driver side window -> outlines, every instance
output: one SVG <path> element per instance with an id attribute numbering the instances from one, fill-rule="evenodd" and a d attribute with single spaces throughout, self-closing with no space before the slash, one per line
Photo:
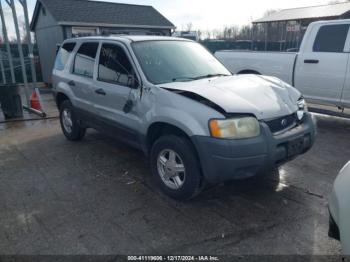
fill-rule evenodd
<path id="1" fill-rule="evenodd" d="M 98 68 L 98 80 L 105 82 L 112 83 L 124 86 L 131 86 L 131 81 L 135 76 L 132 66 L 123 48 L 117 45 L 113 44 L 103 44 L 101 48 L 99 63 Z"/>

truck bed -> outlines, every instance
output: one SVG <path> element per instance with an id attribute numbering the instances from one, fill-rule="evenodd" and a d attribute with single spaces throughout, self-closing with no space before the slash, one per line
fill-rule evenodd
<path id="1" fill-rule="evenodd" d="M 275 76 L 281 79 L 290 84 L 292 84 L 293 72 L 294 65 L 297 53 L 281 52 L 272 52 L 250 51 L 224 50 L 215 53 L 215 56 L 233 73 L 258 73 L 258 74 Z"/>

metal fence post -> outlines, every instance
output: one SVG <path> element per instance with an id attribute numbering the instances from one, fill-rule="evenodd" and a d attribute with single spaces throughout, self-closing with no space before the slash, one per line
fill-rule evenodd
<path id="1" fill-rule="evenodd" d="M 27 36 L 27 41 L 29 52 L 29 57 L 31 61 L 31 67 L 32 77 L 33 87 L 36 88 L 36 82 L 37 84 L 35 65 L 34 58 L 33 47 L 31 37 L 30 27 L 29 22 L 27 5 L 27 1 L 25 0 L 19 0 L 23 7 L 24 13 L 25 24 Z"/>
<path id="2" fill-rule="evenodd" d="M 2 80 L 3 84 L 6 84 L 7 82 L 6 78 L 4 65 L 3 62 L 3 56 L 1 50 L 0 52 L 0 65 L 2 76 Z"/>
<path id="3" fill-rule="evenodd" d="M 16 34 L 17 39 L 18 49 L 20 57 L 21 65 L 22 69 L 23 83 L 24 81 L 25 94 L 27 102 L 27 105 L 30 109 L 30 96 L 28 88 L 28 82 L 26 72 L 26 68 L 24 60 L 23 47 L 22 49 L 21 39 L 18 22 L 16 9 L 15 6 L 14 0 L 5 0 L 11 8 L 12 10 L 13 17 Z"/>
<path id="4" fill-rule="evenodd" d="M 2 26 L 4 41 L 6 46 L 9 63 L 11 76 L 12 83 L 15 84 L 16 82 L 14 70 L 13 61 L 11 52 L 11 48 L 9 42 L 7 31 L 6 24 L 3 11 L 2 5 L 0 0 L 0 14 Z"/>

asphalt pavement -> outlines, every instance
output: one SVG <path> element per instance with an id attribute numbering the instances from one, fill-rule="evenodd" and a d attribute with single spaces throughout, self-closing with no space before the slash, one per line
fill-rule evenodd
<path id="1" fill-rule="evenodd" d="M 54 255 L 101 254 L 203 254 L 222 255 L 269 254 L 339 255 L 341 250 L 338 242 L 328 237 L 328 218 L 327 201 L 334 179 L 341 168 L 350 158 L 350 120 L 318 114 L 318 135 L 316 143 L 311 151 L 267 175 L 265 179 L 230 182 L 209 188 L 195 199 L 184 203 L 175 202 L 162 194 L 153 183 L 149 166 L 143 154 L 90 129 L 85 139 L 75 143 L 67 141 L 61 133 L 58 119 L 35 120 L 6 123 L 0 123 L 0 254 Z M 52 107 L 53 102 L 49 98 L 45 101 Z M 55 111 L 51 109 L 51 117 L 55 117 Z"/>

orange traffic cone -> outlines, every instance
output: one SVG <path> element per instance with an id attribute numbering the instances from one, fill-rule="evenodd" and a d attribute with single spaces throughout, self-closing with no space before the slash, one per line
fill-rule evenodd
<path id="1" fill-rule="evenodd" d="M 37 94 L 35 90 L 34 90 L 31 96 L 30 100 L 30 104 L 31 108 L 38 110 L 41 110 L 41 107 L 39 99 Z"/>

